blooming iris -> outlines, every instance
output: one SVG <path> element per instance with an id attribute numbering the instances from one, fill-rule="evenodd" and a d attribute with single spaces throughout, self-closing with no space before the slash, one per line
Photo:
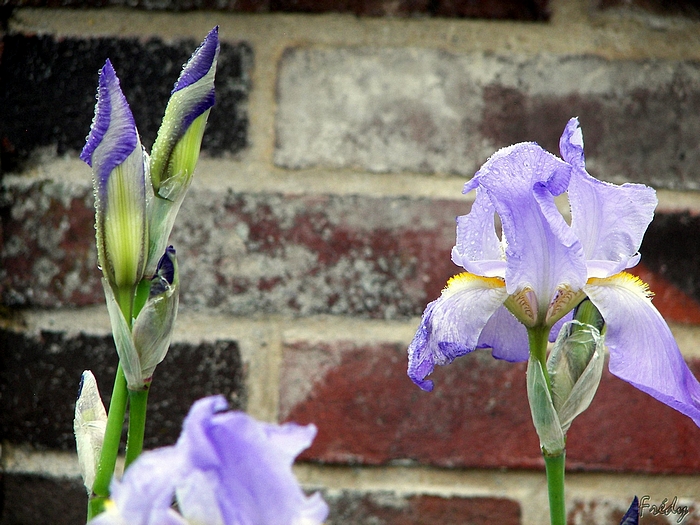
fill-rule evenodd
<path id="1" fill-rule="evenodd" d="M 125 473 L 122 481 L 113 481 L 111 489 L 113 505 L 89 523 L 96 525 L 145 525 L 149 524 L 180 525 L 267 525 L 278 524 L 301 525 L 319 525 L 327 516 L 329 508 L 318 493 L 308 497 L 304 494 L 292 472 L 292 464 L 296 456 L 311 444 L 316 432 L 314 425 L 302 426 L 289 423 L 280 426 L 258 422 L 243 412 L 226 411 L 228 403 L 221 395 L 201 399 L 193 405 L 183 425 L 183 431 L 176 445 L 144 453 Z M 178 514 L 172 507 L 173 498 L 177 501 Z"/>
<path id="2" fill-rule="evenodd" d="M 654 189 L 638 184 L 613 185 L 590 177 L 585 168 L 582 133 L 576 118 L 569 120 L 560 140 L 561 160 L 533 143 L 519 143 L 496 152 L 465 186 L 462 193 L 477 190 L 471 213 L 457 218 L 457 240 L 452 252 L 452 261 L 467 270 L 450 279 L 441 296 L 426 307 L 418 330 L 409 347 L 408 376 L 425 391 L 433 390 L 433 382 L 426 379 L 436 364 L 443 365 L 478 348 L 490 348 L 494 357 L 511 361 L 526 361 L 529 354 L 528 340 L 540 334 L 556 336 L 559 321 L 587 296 L 602 314 L 606 325 L 605 342 L 610 354 L 609 369 L 615 375 L 700 423 L 700 385 L 688 368 L 665 321 L 652 304 L 646 284 L 624 270 L 636 266 L 640 257 L 638 250 L 657 203 Z M 554 198 L 567 191 L 572 218 L 569 225 L 557 208 Z M 495 225 L 497 216 L 502 226 L 501 236 Z"/>

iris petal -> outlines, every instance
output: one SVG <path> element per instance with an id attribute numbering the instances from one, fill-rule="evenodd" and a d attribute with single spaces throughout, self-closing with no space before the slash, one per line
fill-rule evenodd
<path id="1" fill-rule="evenodd" d="M 524 325 L 517 320 L 510 311 L 504 307 L 500 307 L 491 317 L 482 331 L 479 338 L 477 348 L 491 348 L 493 357 L 512 362 L 528 361 L 529 351 L 527 331 Z"/>
<path id="2" fill-rule="evenodd" d="M 506 253 L 506 284 L 509 295 L 525 288 L 531 288 L 540 302 L 539 309 L 545 310 L 559 285 L 568 285 L 577 290 L 584 284 L 586 276 L 585 263 L 580 245 L 554 204 L 554 196 L 565 192 L 570 178 L 571 166 L 532 143 L 522 143 L 500 150 L 489 159 L 465 187 L 465 191 L 478 187 L 486 190 L 503 224 L 503 233 L 507 240 Z"/>
<path id="3" fill-rule="evenodd" d="M 643 236 L 654 215 L 654 210 L 658 202 L 654 189 L 641 184 L 624 184 L 620 186 L 600 181 L 590 176 L 585 169 L 583 150 L 583 138 L 578 124 L 578 120 L 574 118 L 569 121 L 560 141 L 560 148 L 563 159 L 572 164 L 573 168 L 568 192 L 572 216 L 571 227 L 582 246 L 586 260 L 590 261 L 589 266 L 589 276 L 607 277 L 635 265 L 639 259 L 636 255 L 641 244 Z"/>
<path id="4" fill-rule="evenodd" d="M 467 273 L 462 273 L 452 278 L 438 299 L 428 304 L 423 315 L 420 326 L 408 350 L 408 375 L 422 390 L 431 391 L 433 387 L 433 382 L 424 378 L 433 371 L 435 365 L 446 365 L 456 358 L 472 351 L 477 347 L 480 335 L 489 319 L 505 300 L 507 295 L 503 281 L 497 278 L 486 278 Z"/>
<path id="5" fill-rule="evenodd" d="M 700 385 L 689 369 L 666 323 L 649 299 L 646 286 L 637 278 L 625 272 L 606 279 L 591 279 L 584 289 L 590 299 L 602 314 L 607 326 L 605 342 L 610 352 L 610 372 L 662 402 L 690 417 L 700 426 Z"/>
<path id="6" fill-rule="evenodd" d="M 452 251 L 452 259 L 455 264 L 464 268 L 468 272 L 489 277 L 496 276 L 505 277 L 505 255 L 496 232 L 495 223 L 495 208 L 486 192 L 477 188 L 475 200 L 469 214 L 457 217 L 457 224 L 456 243 Z"/>

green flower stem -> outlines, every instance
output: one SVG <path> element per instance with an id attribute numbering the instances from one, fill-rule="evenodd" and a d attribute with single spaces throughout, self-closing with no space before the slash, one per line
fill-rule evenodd
<path id="1" fill-rule="evenodd" d="M 119 446 L 121 438 L 127 403 L 127 384 L 121 364 L 118 364 L 113 390 L 109 408 L 107 423 L 99 463 L 88 506 L 88 520 L 100 513 L 104 510 L 104 504 L 109 495 L 109 486 L 115 469 Z"/>
<path id="2" fill-rule="evenodd" d="M 566 525 L 566 512 L 564 492 L 565 462 L 565 451 L 555 456 L 549 456 L 543 448 L 543 454 L 545 462 L 548 490 L 550 510 L 550 521 L 551 525 Z"/>
<path id="3" fill-rule="evenodd" d="M 546 367 L 547 349 L 548 339 L 550 328 L 538 326 L 527 329 L 530 353 L 539 361 L 542 366 L 548 388 L 551 393 L 551 382 Z"/>
<path id="4" fill-rule="evenodd" d="M 549 455 L 546 450 L 542 449 L 543 456 L 545 461 L 550 509 L 550 517 L 551 525 L 566 525 L 566 515 L 564 491 L 565 451 L 557 455 Z M 550 328 L 545 326 L 539 326 L 527 329 L 530 353 L 541 363 L 548 389 L 551 395 L 551 380 L 546 365 L 548 339 Z"/>
<path id="5" fill-rule="evenodd" d="M 145 428 L 147 403 L 150 384 L 146 384 L 142 390 L 129 390 L 129 419 L 125 463 L 125 469 L 142 453 Z"/>

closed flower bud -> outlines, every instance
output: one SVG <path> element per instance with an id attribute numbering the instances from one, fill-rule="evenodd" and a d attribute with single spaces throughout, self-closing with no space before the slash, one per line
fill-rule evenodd
<path id="1" fill-rule="evenodd" d="M 81 472 L 88 494 L 92 493 L 92 487 L 94 482 L 105 433 L 107 418 L 106 411 L 100 397 L 95 378 L 91 371 L 84 371 L 81 377 L 79 392 L 75 407 L 74 430 L 78 459 Z"/>
<path id="2" fill-rule="evenodd" d="M 147 217 L 146 156 L 143 151 L 130 108 L 120 88 L 119 81 L 111 63 L 108 59 L 100 72 L 97 102 L 92 126 L 80 158 L 92 167 L 95 196 L 98 260 L 104 275 L 121 299 L 131 295 L 138 282 L 142 279 L 146 261 L 148 240 Z"/>
<path id="3" fill-rule="evenodd" d="M 200 151 L 201 143 L 207 119 L 215 100 L 214 78 L 219 50 L 218 27 L 214 27 L 188 61 L 175 85 L 168 103 L 163 120 L 153 147 L 150 162 L 150 175 L 154 193 L 150 223 L 150 243 L 148 265 L 149 273 L 154 270 L 158 258 L 164 251 L 178 211 L 191 182 Z"/>

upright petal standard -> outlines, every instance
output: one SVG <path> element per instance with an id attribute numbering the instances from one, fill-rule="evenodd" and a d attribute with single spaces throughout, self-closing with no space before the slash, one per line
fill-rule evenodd
<path id="1" fill-rule="evenodd" d="M 408 375 L 419 387 L 430 392 L 434 383 L 426 378 L 437 364 L 443 365 L 478 348 L 490 348 L 495 357 L 512 361 L 528 360 L 528 337 L 556 337 L 558 322 L 586 297 L 600 310 L 605 322 L 605 342 L 610 352 L 610 372 L 693 419 L 700 426 L 700 384 L 689 370 L 668 327 L 652 303 L 646 285 L 623 270 L 636 266 L 640 258 L 638 251 L 657 204 L 655 190 L 640 184 L 611 185 L 591 177 L 585 169 L 582 133 L 576 118 L 569 120 L 560 140 L 560 159 L 533 143 L 521 143 L 497 151 L 465 185 L 464 192 L 477 191 L 470 213 L 457 218 L 457 237 L 451 259 L 467 271 L 452 278 L 438 299 L 427 305 L 417 332 L 408 349 Z M 559 211 L 554 198 L 567 192 L 571 213 L 570 225 Z M 497 228 L 496 216 L 503 227 Z"/>

